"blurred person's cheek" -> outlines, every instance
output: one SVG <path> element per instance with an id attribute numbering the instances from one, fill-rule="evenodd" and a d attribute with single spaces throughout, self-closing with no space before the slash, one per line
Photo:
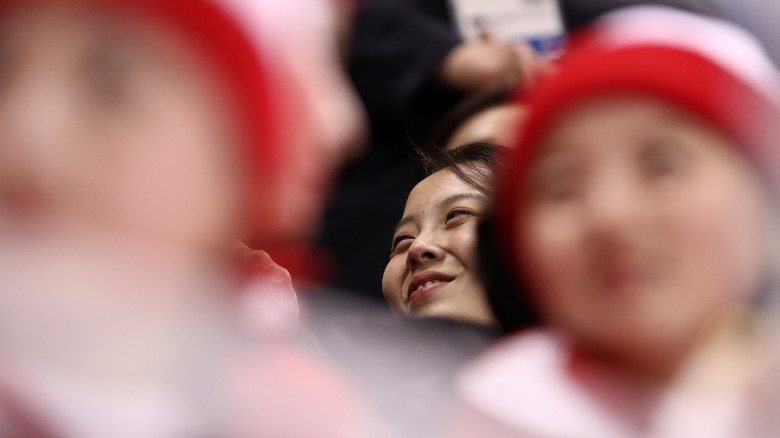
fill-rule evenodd
<path id="1" fill-rule="evenodd" d="M 195 246 L 215 246 L 237 232 L 242 176 L 237 166 L 239 141 L 225 94 L 207 66 L 186 42 L 157 23 L 130 16 L 122 17 L 51 4 L 5 16 L 6 45 L 4 53 L 15 74 L 3 78 L 6 89 L 0 102 L 0 123 L 3 127 L 2 152 L 6 159 L 1 176 L 4 210 L 18 210 L 20 206 L 38 213 L 47 221 L 57 220 L 107 228 L 165 242 Z"/>
<path id="2" fill-rule="evenodd" d="M 364 145 L 366 124 L 364 111 L 354 90 L 345 75 L 336 40 L 337 32 L 332 4 L 325 0 L 294 0 L 283 2 L 263 0 L 257 4 L 263 10 L 265 23 L 262 30 L 266 52 L 275 64 L 275 86 L 270 87 L 283 119 L 282 142 L 285 146 L 282 168 L 283 177 L 276 198 L 279 211 L 275 212 L 282 234 L 296 238 L 305 238 L 314 232 L 336 172 L 340 167 L 360 154 Z"/>
<path id="3" fill-rule="evenodd" d="M 232 113 L 213 85 L 196 65 L 183 62 L 177 65 L 170 65 L 171 70 L 158 75 L 154 72 L 142 79 L 144 87 L 138 90 L 139 104 L 144 106 L 130 121 L 121 114 L 108 121 L 108 143 L 117 147 L 111 165 L 105 167 L 104 180 L 110 184 L 103 200 L 113 212 L 117 220 L 142 231 L 159 234 L 162 239 L 168 237 L 186 243 L 218 245 L 237 234 L 241 200 L 246 198 L 240 188 L 246 185 L 241 170 L 237 165 L 239 138 L 233 135 L 225 116 Z"/>
<path id="4" fill-rule="evenodd" d="M 345 73 L 345 69 L 337 44 L 337 10 L 330 0 L 290 0 L 286 2 L 276 2 L 272 0 L 260 0 L 268 21 L 266 28 L 268 49 L 278 60 L 297 93 L 305 113 L 304 117 L 308 127 L 317 141 L 316 147 L 324 150 L 330 157 L 331 162 L 341 164 L 356 157 L 362 151 L 366 125 L 366 115 L 357 95 Z M 295 107 L 292 114 L 300 113 L 301 107 Z"/>
<path id="5" fill-rule="evenodd" d="M 319 135 L 308 104 L 298 92 L 290 91 L 286 98 L 286 103 L 294 102 L 303 110 L 297 113 L 285 112 L 287 114 L 295 114 L 295 120 L 289 117 L 283 118 L 282 143 L 285 147 L 284 154 L 281 158 L 279 185 L 272 194 L 275 198 L 271 205 L 277 206 L 273 213 L 278 223 L 271 228 L 280 230 L 280 238 L 305 239 L 316 230 L 316 226 L 322 213 L 331 187 L 333 175 L 337 168 L 335 158 L 327 149 L 323 148 L 323 140 Z"/>

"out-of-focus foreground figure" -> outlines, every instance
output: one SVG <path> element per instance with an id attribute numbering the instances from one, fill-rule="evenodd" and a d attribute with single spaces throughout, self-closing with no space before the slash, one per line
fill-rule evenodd
<path id="1" fill-rule="evenodd" d="M 285 152 L 280 156 L 283 175 L 273 194 L 279 207 L 276 224 L 278 244 L 285 245 L 290 238 L 304 243 L 318 228 L 323 208 L 331 187 L 334 172 L 362 154 L 366 133 L 366 117 L 362 106 L 343 69 L 344 48 L 339 46 L 348 38 L 352 12 L 357 6 L 353 0 L 258 0 L 252 3 L 257 12 L 257 20 L 251 29 L 262 37 L 261 43 L 268 58 L 275 63 L 272 80 L 277 84 L 268 90 L 283 116 L 278 120 Z"/>
<path id="2" fill-rule="evenodd" d="M 780 75 L 752 36 L 727 22 L 656 7 L 640 7 L 613 14 L 579 39 L 551 77 L 532 92 L 528 100 L 529 114 L 518 144 L 500 178 L 492 222 L 482 228 L 485 235 L 494 226 L 496 253 L 481 258 L 505 263 L 511 274 L 507 285 L 487 277 L 494 304 L 505 303 L 525 312 L 494 311 L 507 328 L 525 328 L 492 348 L 465 371 L 457 388 L 465 408 L 453 436 L 614 437 L 712 437 L 777 436 L 777 399 L 767 383 L 774 380 L 769 352 L 778 339 L 766 326 L 763 303 L 777 294 L 777 211 Z M 485 264 L 487 275 L 495 264 Z"/>
<path id="3" fill-rule="evenodd" d="M 245 276 L 229 242 L 252 233 L 260 242 L 274 238 L 284 230 L 286 205 L 279 200 L 292 168 L 282 150 L 285 108 L 271 102 L 268 68 L 257 41 L 260 9 L 252 0 L 74 1 L 0 1 L 0 321 L 0 433 L 4 436 L 125 437 L 248 436 L 366 436 L 352 395 L 328 369 L 285 339 L 245 333 L 237 322 L 231 295 L 240 289 Z"/>

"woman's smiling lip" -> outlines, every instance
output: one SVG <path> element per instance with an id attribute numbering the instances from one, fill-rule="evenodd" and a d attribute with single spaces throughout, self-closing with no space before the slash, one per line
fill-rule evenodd
<path id="1" fill-rule="evenodd" d="M 433 271 L 425 271 L 414 275 L 411 280 L 407 292 L 407 294 L 409 301 L 414 301 L 445 285 L 454 279 L 454 276 L 448 275 Z"/>
<path id="2" fill-rule="evenodd" d="M 435 291 L 447 285 L 449 282 L 432 282 L 434 283 L 429 283 L 425 286 L 412 292 L 409 296 L 409 302 L 414 303 L 425 297 L 429 295 Z"/>

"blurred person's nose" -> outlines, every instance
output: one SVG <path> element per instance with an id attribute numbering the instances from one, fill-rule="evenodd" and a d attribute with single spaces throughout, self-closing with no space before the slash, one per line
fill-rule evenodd
<path id="1" fill-rule="evenodd" d="M 631 175 L 629 170 L 623 169 L 605 169 L 594 177 L 587 189 L 583 217 L 591 238 L 599 239 L 607 239 L 623 235 L 641 224 L 641 218 L 642 204 L 644 200 L 640 185 Z"/>
<path id="2" fill-rule="evenodd" d="M 407 252 L 407 267 L 411 270 L 420 270 L 431 264 L 439 261 L 444 258 L 445 252 L 437 240 L 436 234 L 432 232 L 423 232 L 414 239 Z"/>

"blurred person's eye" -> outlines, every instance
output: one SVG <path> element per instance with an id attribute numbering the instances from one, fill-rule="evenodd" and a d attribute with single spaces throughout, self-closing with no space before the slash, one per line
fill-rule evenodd
<path id="1" fill-rule="evenodd" d="M 87 85 L 92 95 L 98 102 L 107 106 L 115 106 L 126 104 L 132 96 L 133 82 L 139 68 L 139 58 L 132 47 L 122 40 L 121 36 L 105 36 L 101 41 L 97 42 L 91 49 L 86 62 L 86 75 Z"/>
<path id="2" fill-rule="evenodd" d="M 682 145 L 671 139 L 656 138 L 646 143 L 642 149 L 639 156 L 640 166 L 644 176 L 650 179 L 664 178 L 677 175 L 684 169 L 685 164 L 685 152 Z"/>
<path id="3" fill-rule="evenodd" d="M 542 166 L 542 170 L 533 175 L 530 186 L 530 195 L 533 200 L 544 202 L 552 202 L 556 203 L 574 200 L 579 194 L 582 184 L 579 177 L 577 169 L 570 165 L 566 165 L 554 164 L 556 165 Z"/>
<path id="4" fill-rule="evenodd" d="M 391 251 L 391 257 L 406 251 L 410 247 L 414 237 L 410 235 L 398 235 L 393 239 Z"/>
<path id="5" fill-rule="evenodd" d="M 14 75 L 18 67 L 18 62 L 16 50 L 6 34 L 1 28 L 0 30 L 0 95 L 5 94 L 12 85 Z"/>

